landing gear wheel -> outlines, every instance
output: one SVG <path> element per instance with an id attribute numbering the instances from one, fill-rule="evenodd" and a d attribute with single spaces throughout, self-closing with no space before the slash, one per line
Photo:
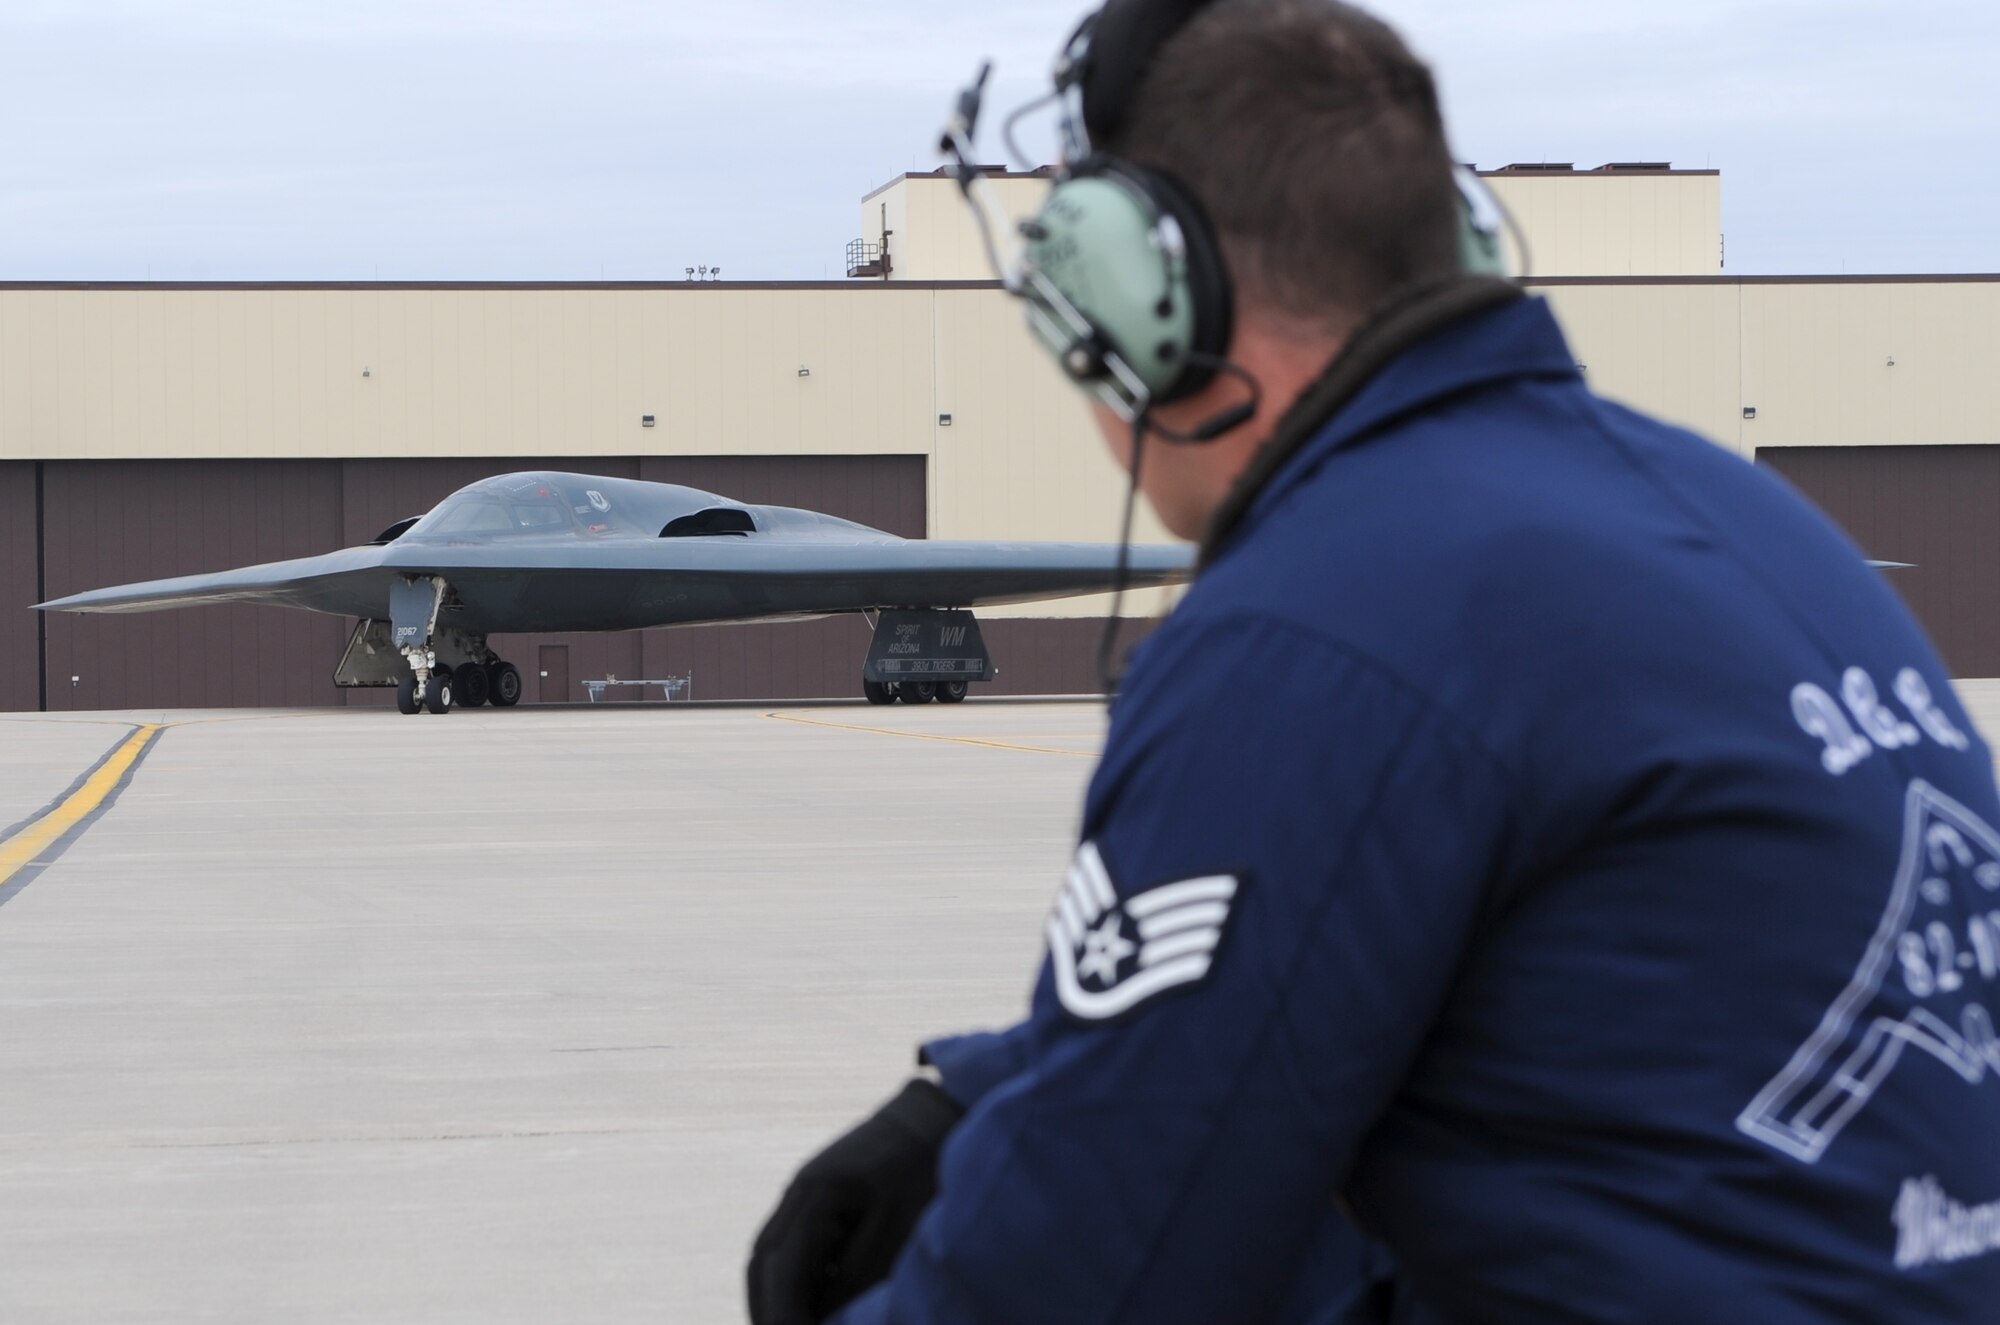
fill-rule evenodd
<path id="1" fill-rule="evenodd" d="M 442 715 L 449 712 L 452 702 L 452 693 L 451 672 L 443 670 L 433 672 L 428 682 L 423 702 L 426 711 L 435 715 Z"/>
<path id="2" fill-rule="evenodd" d="M 512 707 L 520 702 L 522 691 L 522 681 L 518 669 L 510 663 L 496 662 L 488 665 L 489 701 L 497 707 Z"/>
<path id="3" fill-rule="evenodd" d="M 416 683 L 414 675 L 405 675 L 397 684 L 396 699 L 398 711 L 405 715 L 413 715 L 419 713 L 422 706 L 416 695 Z"/>
<path id="4" fill-rule="evenodd" d="M 863 680 L 863 694 L 870 705 L 886 705 L 894 703 L 897 696 L 892 683 Z"/>
<path id="5" fill-rule="evenodd" d="M 488 701 L 490 689 L 488 673 L 483 666 L 473 663 L 460 665 L 452 674 L 454 702 L 457 706 L 470 709 L 482 706 Z"/>
<path id="6" fill-rule="evenodd" d="M 961 680 L 956 681 L 944 681 L 936 683 L 936 699 L 938 703 L 953 704 L 963 702 L 968 692 L 968 682 Z"/>
<path id="7" fill-rule="evenodd" d="M 902 701 L 907 704 L 929 704 L 936 695 L 937 683 L 929 682 L 916 683 L 915 682 L 899 683 L 898 692 Z"/>

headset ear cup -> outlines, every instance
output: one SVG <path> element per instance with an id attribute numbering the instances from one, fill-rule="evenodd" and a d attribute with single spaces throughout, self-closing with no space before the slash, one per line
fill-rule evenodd
<path id="1" fill-rule="evenodd" d="M 1185 249 L 1185 294 L 1192 304 L 1193 328 L 1190 349 L 1175 380 L 1155 397 L 1160 403 L 1183 398 L 1200 390 L 1215 377 L 1215 362 L 1226 357 L 1233 329 L 1233 290 L 1225 262 L 1208 217 L 1193 194 L 1163 172 L 1136 167 L 1122 161 L 1105 167 L 1105 172 L 1126 180 L 1146 196 L 1159 216 L 1170 217 L 1179 228 Z"/>

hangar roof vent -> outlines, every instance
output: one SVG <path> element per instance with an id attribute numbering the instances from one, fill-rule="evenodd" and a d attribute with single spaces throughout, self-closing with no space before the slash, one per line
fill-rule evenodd
<path id="1" fill-rule="evenodd" d="M 1672 162 L 1628 161 L 1604 163 L 1591 173 L 1649 172 L 1663 172 L 1672 170 Z"/>
<path id="2" fill-rule="evenodd" d="M 1507 172 L 1574 172 L 1574 163 L 1531 162 L 1532 163 L 1511 163 L 1501 169 Z"/>

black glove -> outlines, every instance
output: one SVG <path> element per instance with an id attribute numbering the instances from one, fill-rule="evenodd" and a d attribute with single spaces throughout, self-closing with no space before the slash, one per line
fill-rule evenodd
<path id="1" fill-rule="evenodd" d="M 816 1325 L 886 1276 L 936 1189 L 937 1158 L 946 1136 L 964 1112 L 938 1085 L 915 1078 L 877 1112 L 827 1147 L 798 1172 L 755 1242 L 746 1274 L 752 1325 Z"/>

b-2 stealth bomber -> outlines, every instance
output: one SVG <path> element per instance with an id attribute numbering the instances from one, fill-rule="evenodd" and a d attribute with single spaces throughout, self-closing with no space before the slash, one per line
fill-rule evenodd
<path id="1" fill-rule="evenodd" d="M 43 603 L 43 611 L 137 612 L 213 603 L 258 603 L 358 618 L 334 675 L 337 686 L 395 686 L 403 713 L 519 702 L 521 673 L 487 647 L 488 635 L 513 632 L 611 631 L 708 623 L 796 620 L 842 613 L 867 613 L 876 630 L 863 670 L 863 691 L 873 703 L 961 701 L 969 684 L 995 675 L 970 608 L 1103 592 L 1114 588 L 1119 550 L 1113 545 L 912 540 L 810 510 L 751 504 L 676 485 L 557 472 L 517 472 L 461 488 L 426 514 L 392 524 L 368 544 L 307 558 L 95 590 Z M 1173 546 L 1133 546 L 1124 581 L 1134 588 L 1180 583 L 1192 572 L 1192 550 Z"/>

